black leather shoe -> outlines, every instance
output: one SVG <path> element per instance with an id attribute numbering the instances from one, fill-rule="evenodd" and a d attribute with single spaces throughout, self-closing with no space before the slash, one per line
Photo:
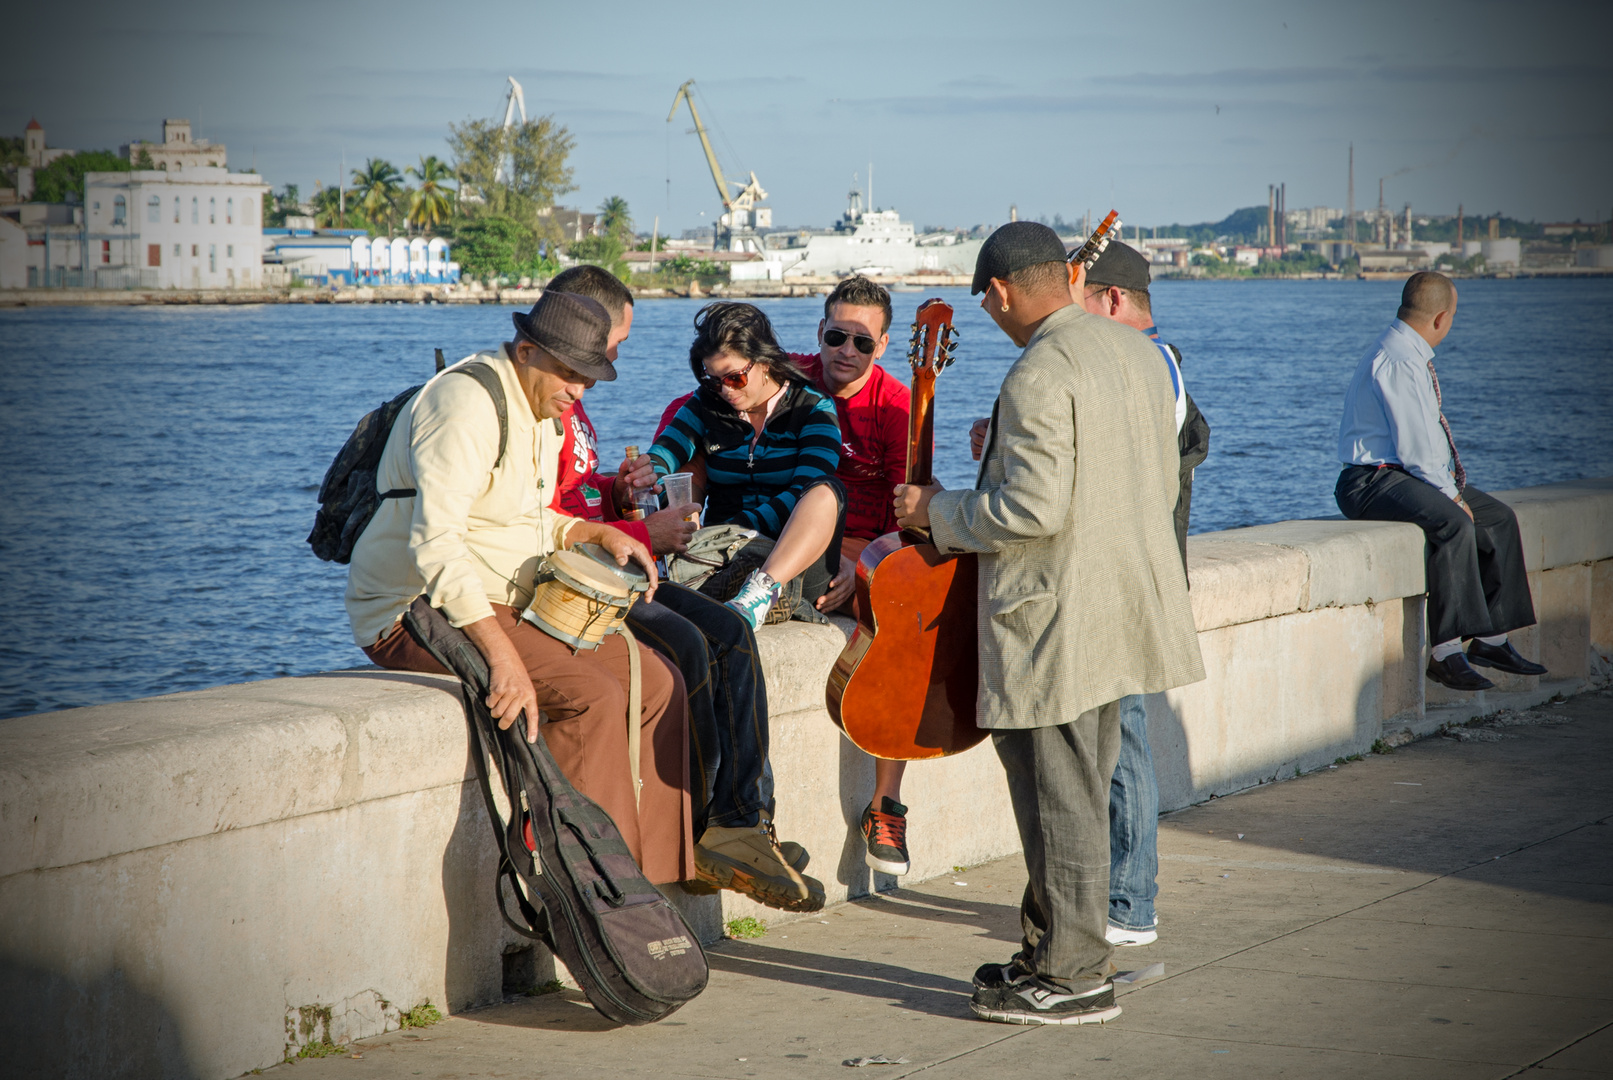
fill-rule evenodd
<path id="1" fill-rule="evenodd" d="M 1470 664 L 1488 667 L 1514 674 L 1529 676 L 1540 676 L 1547 673 L 1547 669 L 1542 665 L 1529 661 L 1518 653 L 1509 640 L 1498 646 L 1489 645 L 1475 638 L 1470 642 L 1466 655 Z"/>
<path id="2" fill-rule="evenodd" d="M 1442 660 L 1430 659 L 1426 673 L 1428 677 L 1449 688 L 1461 691 L 1479 691 L 1494 688 L 1494 683 L 1470 667 L 1462 652 L 1457 652 Z"/>

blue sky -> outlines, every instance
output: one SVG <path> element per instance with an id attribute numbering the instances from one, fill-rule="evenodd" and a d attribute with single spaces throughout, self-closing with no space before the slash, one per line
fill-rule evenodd
<path id="1" fill-rule="evenodd" d="M 402 166 L 444 148 L 449 122 L 502 114 L 506 74 L 522 81 L 529 114 L 551 113 L 575 135 L 576 190 L 563 202 L 591 208 L 613 193 L 626 197 L 641 228 L 657 214 L 674 232 L 709 220 L 717 201 L 686 111 L 665 122 L 677 85 L 693 77 L 726 170 L 758 172 L 778 224 L 827 225 L 844 208 L 846 189 L 874 163 L 875 201 L 922 225 L 1001 223 L 1013 203 L 1023 216 L 1100 212 L 1112 203 L 1131 224 L 1217 220 L 1236 207 L 1264 203 L 1268 183 L 1287 181 L 1289 207 L 1345 204 L 1347 144 L 1356 144 L 1356 206 L 1375 205 L 1381 176 L 1390 206 L 1544 219 L 1606 217 L 1613 202 L 1613 64 L 1604 45 L 1613 29 L 1613 5 L 1557 2 L 1329 3 L 874 3 L 831 5 L 743 5 L 355 2 L 106 4 L 95 0 L 63 10 L 40 4 L 7 18 L 13 50 L 0 72 L 0 130 L 14 134 L 37 115 L 53 145 L 94 149 L 157 136 L 164 115 L 200 120 L 199 135 L 227 143 L 233 168 L 257 167 L 273 185 L 333 183 L 344 148 L 349 169 L 376 155 Z"/>

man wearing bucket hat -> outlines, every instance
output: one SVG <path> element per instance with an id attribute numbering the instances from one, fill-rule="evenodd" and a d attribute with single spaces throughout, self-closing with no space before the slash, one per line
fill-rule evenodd
<path id="1" fill-rule="evenodd" d="M 1119 1015 L 1111 980 L 1113 947 L 1104 935 L 1109 892 L 1108 795 L 1120 744 L 1119 700 L 1129 694 L 1154 693 L 1204 678 L 1171 516 L 1178 488 L 1173 395 L 1158 352 L 1137 332 L 1087 312 L 1072 299 L 1085 283 L 1085 266 L 1067 267 L 1063 245 L 1051 228 L 1017 221 L 995 231 L 980 249 L 972 288 L 989 316 L 1023 352 L 1002 381 L 974 490 L 946 491 L 937 486 L 899 485 L 893 502 L 901 527 L 927 526 L 942 553 L 978 553 L 979 692 L 976 712 L 1003 765 L 1030 876 L 1021 907 L 1022 949 L 1006 963 L 981 966 L 971 1007 L 982 1018 L 1014 1024 L 1098 1024 Z"/>
<path id="2" fill-rule="evenodd" d="M 356 643 L 382 668 L 435 672 L 443 670 L 401 626 L 401 615 L 422 593 L 476 644 L 490 665 L 489 709 L 505 728 L 525 713 L 528 739 L 536 739 L 541 709 L 545 742 L 568 780 L 609 812 L 647 878 L 660 884 L 694 877 L 685 691 L 680 674 L 654 651 L 640 646 L 642 699 L 641 790 L 635 791 L 628 756 L 627 717 L 629 658 L 625 639 L 612 634 L 594 651 L 576 651 L 519 617 L 532 598 L 535 575 L 545 554 L 584 542 L 600 545 L 622 565 L 635 560 L 656 585 L 653 558 L 640 542 L 615 529 L 555 512 L 550 505 L 562 439 L 557 419 L 595 383 L 616 378 L 605 348 L 611 321 L 596 300 L 550 291 L 527 313 L 514 314 L 515 339 L 490 352 L 477 353 L 436 377 L 411 399 L 392 429 L 376 472 L 381 505 L 354 547 L 345 599 Z M 475 379 L 450 377 L 455 369 L 477 364 L 490 368 L 502 389 L 503 406 Z"/>
<path id="3" fill-rule="evenodd" d="M 822 883 L 803 872 L 811 857 L 799 843 L 778 840 L 773 821 L 774 780 L 769 763 L 768 703 L 756 640 L 749 622 L 740 612 L 695 590 L 668 582 L 661 584 L 653 601 L 634 604 L 627 623 L 640 641 L 656 649 L 681 670 L 688 693 L 697 883 L 685 885 L 691 892 L 730 888 L 770 907 L 794 911 L 820 910 L 825 898 Z M 597 436 L 580 400 L 565 415 L 566 438 L 554 508 L 580 518 L 604 521 L 652 546 L 656 555 L 681 551 L 695 526 L 685 518 L 697 505 L 670 505 L 642 521 L 618 521 L 618 497 L 635 476 L 634 463 L 624 461 L 613 478 L 598 472 Z M 625 285 L 603 268 L 584 264 L 563 271 L 547 286 L 599 301 L 612 321 L 606 350 L 612 360 L 631 332 L 634 299 Z M 655 483 L 649 456 L 639 457 L 638 474 L 645 485 Z"/>

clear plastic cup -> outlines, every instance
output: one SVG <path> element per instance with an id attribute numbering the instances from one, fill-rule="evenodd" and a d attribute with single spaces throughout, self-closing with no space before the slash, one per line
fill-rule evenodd
<path id="1" fill-rule="evenodd" d="M 662 478 L 662 485 L 666 496 L 668 508 L 693 502 L 693 476 L 689 472 L 668 474 Z M 696 510 L 686 519 L 698 523 L 699 514 Z"/>

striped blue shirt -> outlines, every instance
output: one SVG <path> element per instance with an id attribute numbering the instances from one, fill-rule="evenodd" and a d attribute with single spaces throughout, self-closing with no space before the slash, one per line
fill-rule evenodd
<path id="1" fill-rule="evenodd" d="M 684 470 L 698 453 L 704 455 L 707 480 L 706 524 L 732 523 L 755 529 L 776 540 L 804 491 L 815 481 L 834 476 L 840 460 L 840 431 L 836 412 L 831 400 L 813 387 L 791 382 L 758 436 L 748 421 L 715 395 L 704 389 L 683 405 L 649 450 L 658 477 Z"/>

